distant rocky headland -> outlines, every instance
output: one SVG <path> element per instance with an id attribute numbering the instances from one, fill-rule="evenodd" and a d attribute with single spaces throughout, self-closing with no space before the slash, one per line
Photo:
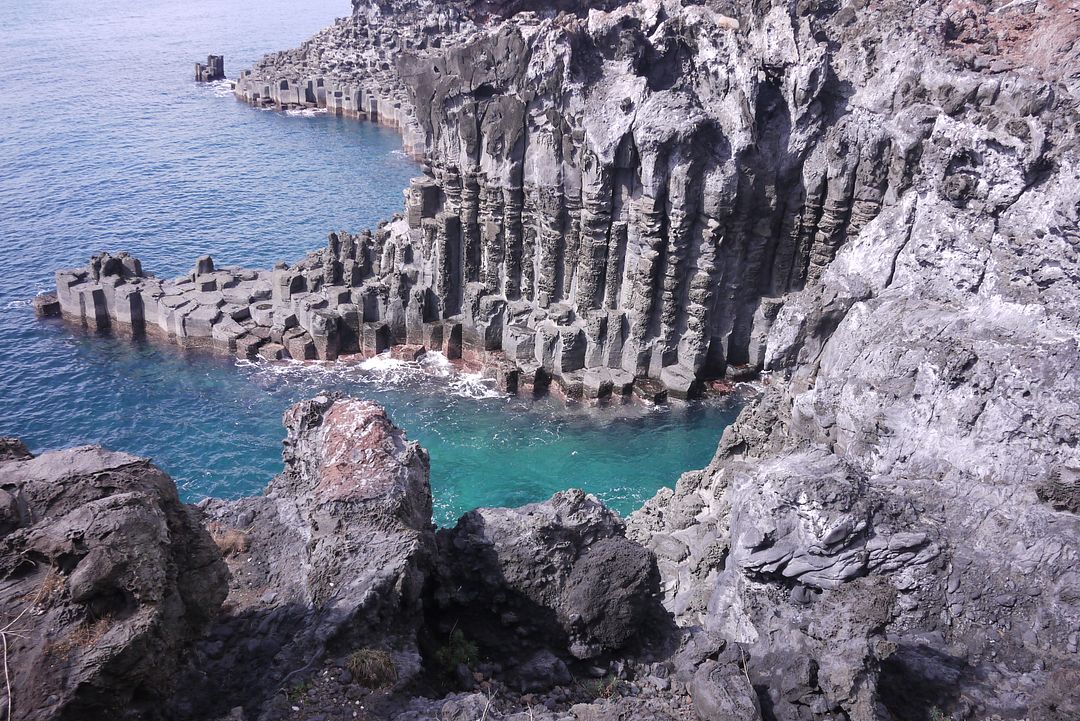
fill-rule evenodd
<path id="1" fill-rule="evenodd" d="M 286 413 L 285 470 L 259 498 L 183 506 L 169 480 L 145 460 L 88 447 L 31 457 L 17 441 L 5 441 L 0 472 L 0 615 L 11 717 L 161 719 L 695 719 L 787 721 L 1066 720 L 1080 719 L 1080 206 L 1080 10 L 1063 0 L 784 1 L 564 0 L 354 0 L 353 13 L 294 49 L 268 56 L 238 78 L 235 92 L 253 105 L 319 107 L 396 126 L 424 172 L 406 191 L 405 213 L 371 232 L 339 233 L 299 264 L 262 271 L 220 269 L 201 259 L 189 278 L 158 282 L 126 254 L 96 256 L 88 268 L 58 273 L 58 297 L 38 304 L 98 327 L 135 327 L 245 355 L 316 357 L 408 346 L 491 355 L 524 387 L 543 377 L 571 393 L 634 388 L 692 396 L 706 381 L 766 373 L 769 382 L 721 437 L 715 458 L 624 520 L 576 490 L 521 509 L 477 509 L 451 529 L 433 530 L 426 455 L 370 403 L 321 395 Z"/>

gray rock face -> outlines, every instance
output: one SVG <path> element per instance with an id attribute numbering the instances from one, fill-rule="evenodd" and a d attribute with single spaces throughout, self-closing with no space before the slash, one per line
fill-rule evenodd
<path id="1" fill-rule="evenodd" d="M 1049 74 L 1055 61 L 1076 57 L 1067 42 L 1041 52 L 1016 28 L 1029 21 L 1010 10 L 997 15 L 990 31 L 984 11 L 953 12 L 930 2 L 844 10 L 817 3 L 784 3 L 752 11 L 724 3 L 649 2 L 515 4 L 356 2 L 353 14 L 294 50 L 269 56 L 240 78 L 236 94 L 252 103 L 325 107 L 340 113 L 353 109 L 401 129 L 408 150 L 426 161 L 426 175 L 408 190 L 405 217 L 375 235 L 377 271 L 409 306 L 415 296 L 426 299 L 417 314 L 426 318 L 462 316 L 466 328 L 484 328 L 472 341 L 487 350 L 509 348 L 516 363 L 540 362 L 558 376 L 583 367 L 616 368 L 661 381 L 675 397 L 697 392 L 696 380 L 763 367 L 785 349 L 765 342 L 785 295 L 818 284 L 840 249 L 888 211 L 869 233 L 892 227 L 908 238 L 916 196 L 940 197 L 945 215 L 930 201 L 928 217 L 997 215 L 1051 171 L 1071 178 L 1062 147 L 1047 139 L 1065 102 L 1056 104 L 1045 80 L 1010 72 L 1028 63 Z M 560 334 L 582 333 L 587 349 L 563 368 L 538 347 L 535 358 L 523 357 L 509 327 L 536 328 L 554 316 Z M 509 304 L 515 318 L 502 321 L 475 300 L 484 297 Z M 1047 221 L 1041 231 L 1060 238 L 1062 223 Z M 884 35 L 885 26 L 914 28 L 910 34 Z M 990 38 L 1009 50 L 988 58 Z"/>
<path id="2" fill-rule="evenodd" d="M 32 457 L 20 442 L 4 438 L 0 460 L 0 618 L 4 639 L 4 668 L 10 676 L 0 694 L 4 717 L 27 719 L 142 719 L 159 717 L 160 700 L 173 690 L 181 660 L 220 608 L 227 592 L 227 571 L 217 549 L 191 509 L 182 505 L 170 478 L 146 460 L 89 446 Z"/>
<path id="3" fill-rule="evenodd" d="M 541 673 L 533 653 L 537 649 L 559 650 L 568 661 L 592 659 L 619 651 L 661 630 L 663 614 L 659 604 L 655 560 L 647 550 L 623 536 L 623 522 L 594 498 L 576 489 L 556 494 L 551 500 L 514 509 L 482 508 L 463 515 L 455 528 L 439 532 L 439 574 L 435 602 L 442 625 L 458 628 L 506 665 L 522 664 L 518 672 L 525 683 L 543 684 L 548 673 Z"/>
<path id="4" fill-rule="evenodd" d="M 208 55 L 207 64 L 195 63 L 195 80 L 198 82 L 210 82 L 225 79 L 224 62 L 224 57 L 219 55 Z"/>
<path id="5" fill-rule="evenodd" d="M 329 655 L 345 655 L 368 644 L 390 651 L 402 683 L 420 669 L 415 635 L 421 620 L 421 594 L 434 549 L 427 453 L 392 425 L 381 406 L 364 401 L 323 396 L 293 405 L 286 413 L 285 471 L 272 481 L 263 497 L 231 501 L 209 501 L 204 510 L 209 525 L 223 538 L 242 536 L 245 548 L 233 559 L 234 577 L 230 595 L 231 612 L 210 629 L 209 638 L 199 648 L 200 660 L 189 670 L 185 684 L 201 691 L 178 698 L 179 712 L 189 718 L 224 712 L 242 703 L 257 714 L 289 679 L 301 680 Z"/>

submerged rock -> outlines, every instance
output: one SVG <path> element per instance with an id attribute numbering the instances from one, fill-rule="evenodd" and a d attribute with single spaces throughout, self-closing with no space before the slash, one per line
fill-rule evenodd
<path id="1" fill-rule="evenodd" d="M 31 456 L 20 442 L 4 438 L 0 469 L 0 626 L 4 634 L 4 665 L 11 678 L 0 699 L 5 719 L 8 707 L 17 719 L 141 719 L 158 717 L 161 702 L 175 687 L 177 671 L 185 654 L 210 624 L 227 593 L 227 571 L 217 548 L 191 508 L 181 504 L 171 478 L 146 460 L 89 446 Z"/>

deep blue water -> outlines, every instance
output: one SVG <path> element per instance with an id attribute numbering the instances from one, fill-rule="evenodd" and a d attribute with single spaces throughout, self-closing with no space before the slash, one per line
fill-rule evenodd
<path id="1" fill-rule="evenodd" d="M 293 46 L 350 9 L 347 0 L 294 3 L 283 0 L 155 0 L 129 1 L 19 0 L 0 15 L 0 269 L 0 434 L 20 436 L 36 451 L 92 442 L 151 457 L 173 475 L 186 499 L 257 493 L 280 467 L 281 412 L 291 403 L 325 389 L 337 389 L 384 403 L 395 421 L 430 450 L 438 521 L 445 523 L 476 505 L 514 505 L 546 497 L 563 487 L 582 486 L 627 513 L 685 470 L 706 464 L 735 409 L 732 403 L 712 402 L 651 411 L 629 408 L 613 412 L 565 409 L 555 400 L 529 402 L 492 396 L 474 379 L 377 362 L 358 368 L 257 365 L 79 332 L 60 321 L 36 321 L 27 302 L 36 292 L 52 288 L 54 269 L 84 264 L 94 252 L 128 250 L 141 258 L 145 269 L 168 277 L 188 271 L 196 256 L 210 252 L 218 263 L 267 268 L 278 259 L 293 260 L 323 242 L 328 230 L 365 228 L 401 209 L 402 190 L 417 168 L 401 154 L 397 133 L 368 124 L 322 116 L 298 117 L 247 108 L 221 89 L 192 82 L 193 62 L 223 52 L 230 77 L 266 52 Z"/>

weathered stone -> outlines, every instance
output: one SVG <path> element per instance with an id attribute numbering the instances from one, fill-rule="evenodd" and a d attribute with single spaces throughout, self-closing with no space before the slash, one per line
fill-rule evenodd
<path id="1" fill-rule="evenodd" d="M 220 55 L 209 55 L 206 64 L 195 63 L 195 80 L 198 82 L 209 82 L 225 79 L 224 62 L 224 58 Z"/>
<path id="2" fill-rule="evenodd" d="M 508 662 L 516 657 L 527 669 L 533 649 L 563 643 L 563 652 L 584 660 L 621 647 L 642 633 L 642 624 L 656 608 L 652 597 L 656 576 L 654 560 L 646 550 L 622 537 L 622 522 L 591 497 L 578 490 L 555 495 L 550 501 L 514 509 L 479 509 L 463 516 L 454 529 L 439 532 L 439 546 L 444 565 L 436 597 L 447 618 L 456 619 L 465 633 Z M 494 619 L 513 624 L 516 633 L 506 637 Z M 540 557 L 548 560 L 540 565 L 534 562 Z"/>
<path id="3" fill-rule="evenodd" d="M 35 314 L 40 317 L 53 317 L 61 315 L 61 306 L 56 293 L 41 293 L 34 297 L 33 304 Z"/>
<path id="4" fill-rule="evenodd" d="M 701 389 L 701 384 L 692 370 L 678 365 L 663 367 L 660 379 L 667 391 L 669 397 L 683 399 L 691 398 L 700 393 Z"/>
<path id="5" fill-rule="evenodd" d="M 273 342 L 269 342 L 260 346 L 257 352 L 260 357 L 267 360 L 280 360 L 286 357 L 287 352 L 285 346 L 279 343 Z"/>
<path id="6" fill-rule="evenodd" d="M 227 593 L 227 572 L 218 551 L 190 508 L 181 504 L 171 478 L 144 459 L 89 446 L 32 456 L 25 452 L 0 453 L 0 496 L 13 499 L 17 516 L 8 516 L 0 499 L 0 569 L 6 580 L 6 592 L 0 595 L 0 613 L 9 620 L 3 644 L 12 709 L 24 719 L 117 718 L 126 715 L 155 716 L 163 699 L 172 691 L 183 656 L 217 613 Z"/>
<path id="7" fill-rule="evenodd" d="M 274 322 L 275 307 L 273 303 L 264 301 L 251 304 L 249 308 L 250 316 L 258 325 L 270 327 Z"/>
<path id="8" fill-rule="evenodd" d="M 314 360 L 316 356 L 314 343 L 310 336 L 307 332 L 297 328 L 286 332 L 283 336 L 283 343 L 288 353 L 290 358 L 297 360 Z"/>
<path id="9" fill-rule="evenodd" d="M 236 502 L 210 500 L 203 511 L 217 527 L 245 533 L 248 545 L 243 557 L 260 559 L 258 565 L 248 564 L 246 578 L 233 578 L 242 606 L 211 629 L 200 650 L 210 652 L 217 638 L 254 639 L 255 643 L 240 657 L 206 654 L 201 664 L 192 664 L 182 682 L 201 689 L 188 714 L 209 719 L 243 702 L 259 705 L 273 696 L 297 668 L 320 666 L 330 654 L 382 643 L 394 649 L 394 662 L 403 681 L 410 665 L 420 667 L 415 631 L 421 619 L 421 596 L 434 547 L 427 453 L 391 424 L 382 408 L 370 402 L 321 396 L 293 405 L 283 416 L 287 431 L 283 472 L 270 483 L 265 495 Z M 260 600 L 264 593 L 266 586 L 275 589 L 270 600 Z"/>
<path id="10" fill-rule="evenodd" d="M 583 390 L 585 398 L 594 400 L 609 397 L 612 393 L 614 384 L 609 371 L 605 368 L 598 369 L 594 368 L 586 370 L 583 379 Z"/>

